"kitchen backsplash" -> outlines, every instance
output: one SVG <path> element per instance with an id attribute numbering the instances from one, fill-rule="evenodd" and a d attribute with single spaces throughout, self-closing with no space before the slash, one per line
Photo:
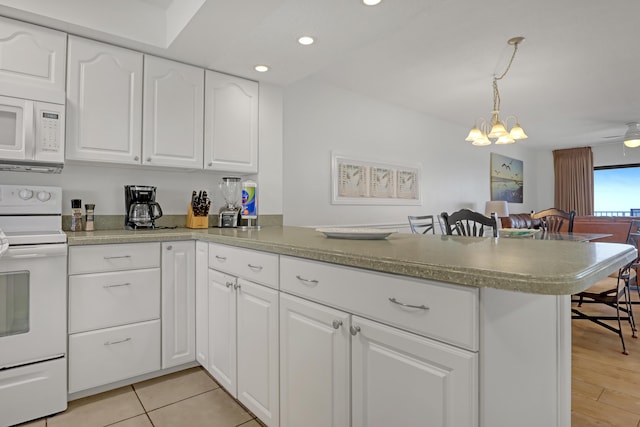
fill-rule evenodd
<path id="1" fill-rule="evenodd" d="M 124 215 L 95 215 L 94 220 L 94 230 L 119 230 L 124 229 Z M 164 215 L 157 221 L 155 225 L 169 227 L 176 226 L 182 229 L 186 224 L 186 215 Z M 270 226 L 283 226 L 283 215 L 273 215 L 259 215 L 257 221 L 253 221 L 251 225 L 260 225 L 261 227 Z M 71 215 L 62 215 L 62 226 L 64 231 L 69 231 L 71 223 Z M 217 215 L 209 215 L 209 222 L 210 226 L 218 224 Z M 83 226 L 85 219 L 83 214 Z M 240 225 L 245 225 L 242 221 Z"/>

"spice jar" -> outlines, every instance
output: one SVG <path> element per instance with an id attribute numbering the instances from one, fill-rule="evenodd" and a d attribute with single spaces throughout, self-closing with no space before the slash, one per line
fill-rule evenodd
<path id="1" fill-rule="evenodd" d="M 94 212 L 95 204 L 85 204 L 86 215 L 85 222 L 85 231 L 94 231 Z"/>
<path id="2" fill-rule="evenodd" d="M 71 199 L 71 206 L 72 210 L 70 231 L 82 231 L 82 220 L 81 199 Z"/>

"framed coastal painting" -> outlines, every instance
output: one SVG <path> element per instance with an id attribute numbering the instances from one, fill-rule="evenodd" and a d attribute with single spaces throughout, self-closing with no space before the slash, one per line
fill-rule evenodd
<path id="1" fill-rule="evenodd" d="M 421 205 L 420 178 L 420 165 L 414 165 L 383 162 L 332 153 L 331 158 L 332 192 L 332 204 L 393 205 Z"/>
<path id="2" fill-rule="evenodd" d="M 523 203 L 523 161 L 504 156 L 496 153 L 490 153 L 490 175 L 491 201 L 505 201 L 515 203 Z"/>

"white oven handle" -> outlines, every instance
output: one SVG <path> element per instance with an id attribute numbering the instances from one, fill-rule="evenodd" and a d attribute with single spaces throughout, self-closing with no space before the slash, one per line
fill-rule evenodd
<path id="1" fill-rule="evenodd" d="M 67 256 L 67 244 L 46 244 L 44 245 L 11 246 L 9 248 L 0 259 L 0 262 L 9 259 L 16 259 L 37 258 L 59 256 Z"/>

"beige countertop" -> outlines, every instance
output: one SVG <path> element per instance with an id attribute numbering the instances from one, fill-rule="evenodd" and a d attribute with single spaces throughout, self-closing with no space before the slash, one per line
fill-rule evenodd
<path id="1" fill-rule="evenodd" d="M 565 295 L 580 292 L 635 258 L 636 252 L 632 246 L 614 243 L 551 241 L 516 238 L 480 238 L 436 235 L 417 235 L 396 233 L 383 240 L 352 240 L 328 238 L 311 228 L 270 226 L 257 230 L 220 229 L 216 228 L 203 229 L 125 230 L 105 230 L 89 232 L 67 232 L 69 246 L 96 244 L 127 243 L 194 239 L 218 243 L 383 272 L 482 288 L 485 287 L 539 294 Z"/>

